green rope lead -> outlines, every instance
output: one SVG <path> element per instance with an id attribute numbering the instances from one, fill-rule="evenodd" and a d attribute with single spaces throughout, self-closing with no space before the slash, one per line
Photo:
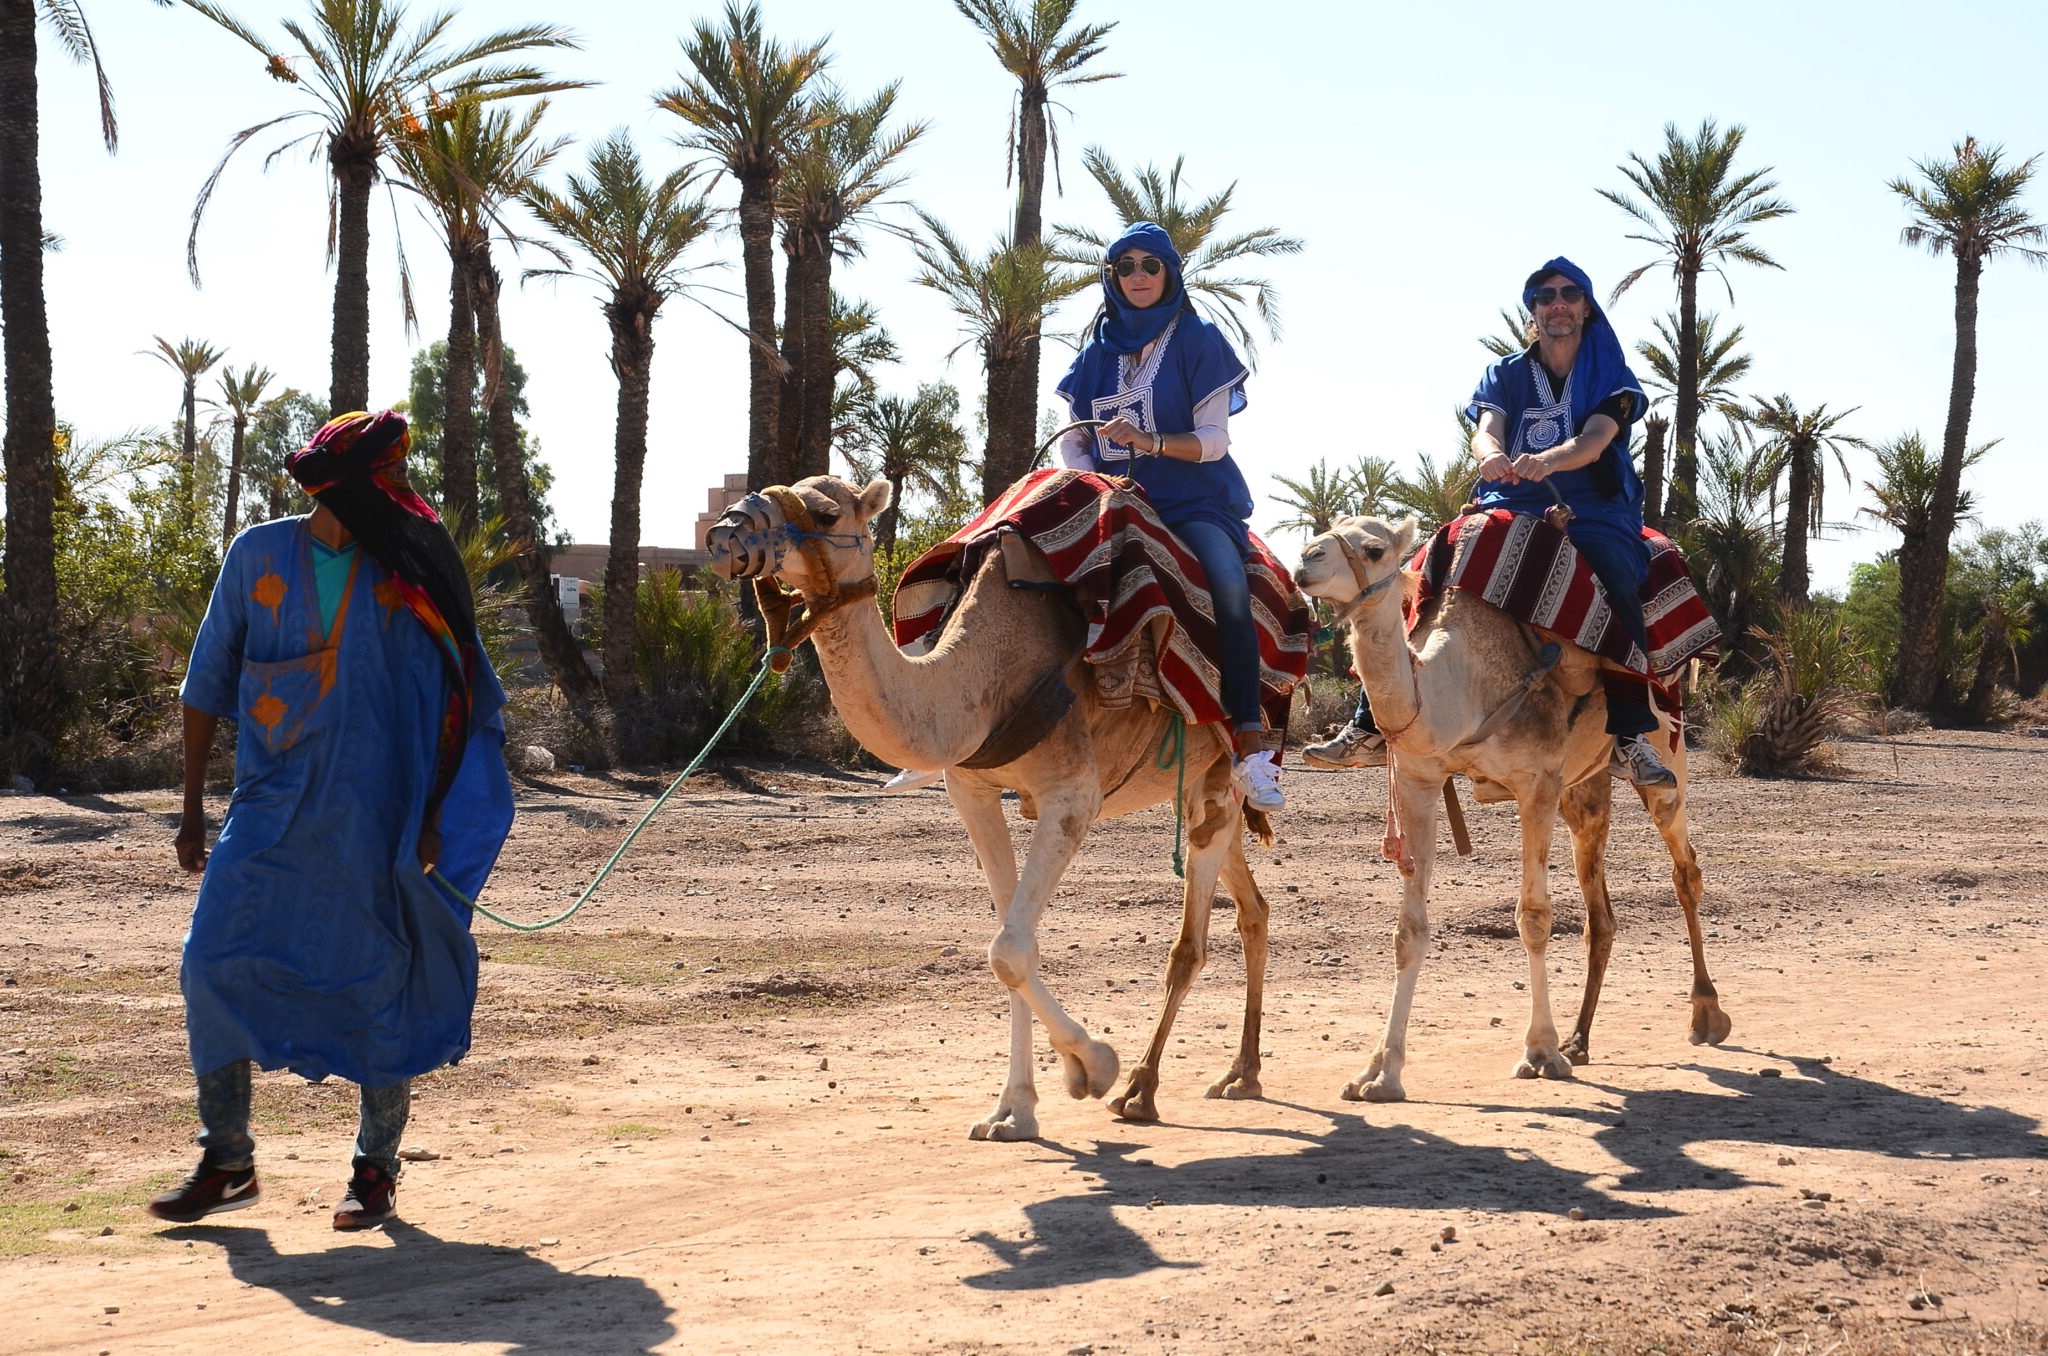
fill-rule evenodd
<path id="1" fill-rule="evenodd" d="M 786 648 L 778 646 L 768 648 L 752 681 L 703 748 L 652 804 L 607 861 L 596 877 L 569 908 L 556 916 L 537 923 L 521 923 L 502 916 L 466 896 L 435 869 L 429 873 L 450 895 L 490 920 L 518 932 L 537 932 L 564 922 L 582 908 L 611 873 L 624 854 L 665 803 L 701 765 L 758 690 L 769 672 L 771 661 L 776 655 L 792 653 Z"/>
<path id="2" fill-rule="evenodd" d="M 1159 771 L 1177 765 L 1177 785 L 1175 801 L 1175 831 L 1172 865 L 1177 878 L 1185 878 L 1184 859 L 1182 850 L 1185 773 L 1185 721 L 1177 710 L 1172 713 L 1170 723 L 1162 738 L 1155 756 L 1155 766 Z"/>

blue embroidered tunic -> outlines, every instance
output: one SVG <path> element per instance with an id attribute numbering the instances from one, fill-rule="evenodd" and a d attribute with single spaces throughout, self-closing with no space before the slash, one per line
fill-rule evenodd
<path id="1" fill-rule="evenodd" d="M 289 518 L 250 528 L 232 542 L 199 633 L 181 694 L 187 706 L 239 722 L 234 792 L 200 888 L 181 971 L 194 1073 L 204 1074 L 242 1057 L 318 1079 L 332 1074 L 372 1087 L 386 1086 L 459 1059 L 468 1049 L 478 970 L 468 911 L 427 878 L 416 861 L 418 838 L 436 767 L 436 740 L 446 702 L 446 665 L 368 552 L 357 550 L 330 624 L 323 625 L 309 520 Z M 501 755 L 503 690 L 486 662 L 479 667 L 471 739 L 441 812 L 440 873 L 471 898 L 482 888 L 510 828 L 514 806 Z"/>

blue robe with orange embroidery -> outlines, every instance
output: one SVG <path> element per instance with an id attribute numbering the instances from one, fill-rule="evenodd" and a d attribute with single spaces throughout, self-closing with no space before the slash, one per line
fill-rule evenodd
<path id="1" fill-rule="evenodd" d="M 199 891 L 181 973 L 194 1073 L 203 1074 L 242 1057 L 317 1079 L 333 1074 L 374 1088 L 389 1085 L 459 1059 L 468 1049 L 478 970 L 468 910 L 427 878 L 417 863 L 417 842 L 436 767 L 436 742 L 448 689 L 443 659 L 375 562 L 361 549 L 330 631 L 322 629 L 307 518 L 289 518 L 250 528 L 233 540 L 199 632 L 181 694 L 186 705 L 239 722 L 234 792 Z M 469 748 L 442 806 L 440 872 L 472 899 L 482 887 L 510 828 L 514 806 L 501 754 L 503 691 L 487 662 L 479 664 Z"/>

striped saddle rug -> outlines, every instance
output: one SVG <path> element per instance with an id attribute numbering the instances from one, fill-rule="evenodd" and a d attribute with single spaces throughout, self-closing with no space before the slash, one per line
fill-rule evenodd
<path id="1" fill-rule="evenodd" d="M 1649 573 L 1641 593 L 1650 652 L 1646 657 L 1617 621 L 1601 585 L 1564 533 L 1542 517 L 1497 510 L 1469 514 L 1440 528 L 1409 564 L 1421 574 L 1417 609 L 1444 588 L 1459 588 L 1473 593 L 1521 621 L 1564 638 L 1629 669 L 1666 681 L 1693 657 L 1716 659 L 1720 628 L 1695 587 L 1682 555 L 1669 539 L 1647 528 L 1642 533 L 1651 550 Z"/>
<path id="2" fill-rule="evenodd" d="M 1039 587 L 1066 588 L 1081 603 L 1087 617 L 1086 659 L 1094 668 L 1098 695 L 1106 705 L 1121 706 L 1140 696 L 1172 704 L 1190 724 L 1226 721 L 1216 663 L 1217 631 L 1206 580 L 1195 558 L 1164 525 L 1140 489 L 1093 473 L 1048 468 L 1024 477 L 950 538 L 929 549 L 906 569 L 893 596 L 894 638 L 907 648 L 937 633 L 972 573 L 1005 532 L 1018 534 L 1041 552 L 1053 576 Z M 1306 673 L 1313 633 L 1309 609 L 1284 566 L 1255 535 L 1247 569 L 1260 648 L 1263 707 L 1270 731 L 1284 731 L 1289 695 Z"/>

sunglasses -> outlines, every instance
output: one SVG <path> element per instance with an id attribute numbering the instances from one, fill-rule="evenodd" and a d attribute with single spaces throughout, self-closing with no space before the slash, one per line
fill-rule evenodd
<path id="1" fill-rule="evenodd" d="M 1577 303 L 1585 298 L 1585 291 L 1576 285 L 1567 284 L 1561 287 L 1542 287 L 1535 289 L 1532 295 L 1532 303 L 1536 306 L 1548 306 L 1561 299 L 1568 303 Z"/>
<path id="2" fill-rule="evenodd" d="M 1126 256 L 1118 259 L 1110 266 L 1116 277 L 1125 278 L 1140 269 L 1148 276 L 1157 276 L 1163 272 L 1164 264 L 1160 259 L 1154 256 L 1137 257 L 1133 256 Z"/>

